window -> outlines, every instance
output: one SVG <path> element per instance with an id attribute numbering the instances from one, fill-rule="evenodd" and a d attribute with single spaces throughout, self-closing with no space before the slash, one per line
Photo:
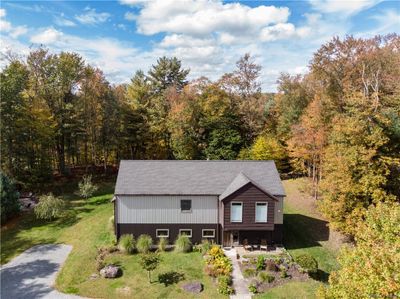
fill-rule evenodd
<path id="1" fill-rule="evenodd" d="M 214 238 L 215 236 L 215 229 L 203 229 L 202 232 L 202 238 Z"/>
<path id="2" fill-rule="evenodd" d="M 232 202 L 231 205 L 231 222 L 242 222 L 242 203 L 240 202 Z"/>
<path id="3" fill-rule="evenodd" d="M 165 237 L 165 238 L 169 237 L 169 229 L 157 229 L 156 232 L 156 237 L 161 238 L 161 237 Z"/>
<path id="4" fill-rule="evenodd" d="M 181 200 L 181 212 L 190 212 L 191 210 L 191 200 Z"/>
<path id="5" fill-rule="evenodd" d="M 266 202 L 257 202 L 256 205 L 256 210 L 255 221 L 258 222 L 267 222 L 267 215 L 268 207 Z"/>
<path id="6" fill-rule="evenodd" d="M 192 230 L 190 229 L 180 229 L 179 232 L 180 235 L 185 235 L 189 237 L 189 238 L 192 237 Z"/>

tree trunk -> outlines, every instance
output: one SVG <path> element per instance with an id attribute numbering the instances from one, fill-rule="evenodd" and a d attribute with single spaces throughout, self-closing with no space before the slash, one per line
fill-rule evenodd
<path id="1" fill-rule="evenodd" d="M 58 137 L 57 147 L 58 161 L 58 166 L 60 174 L 65 174 L 65 156 L 64 141 L 64 137 L 62 133 L 61 136 Z"/>

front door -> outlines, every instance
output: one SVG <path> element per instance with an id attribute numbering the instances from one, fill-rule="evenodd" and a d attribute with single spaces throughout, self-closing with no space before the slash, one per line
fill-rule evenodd
<path id="1" fill-rule="evenodd" d="M 239 231 L 232 231 L 232 245 L 235 246 L 239 246 Z"/>

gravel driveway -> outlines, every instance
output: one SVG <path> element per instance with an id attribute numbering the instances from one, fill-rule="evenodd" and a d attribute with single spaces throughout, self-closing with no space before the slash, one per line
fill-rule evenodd
<path id="1" fill-rule="evenodd" d="M 77 296 L 64 294 L 57 291 L 53 288 L 57 274 L 72 249 L 72 246 L 59 244 L 48 244 L 35 246 L 27 250 L 6 264 L 2 266 L 0 270 L 1 288 L 1 298 L 24 299 L 38 298 L 55 299 L 61 298 L 62 299 L 83 298 Z"/>

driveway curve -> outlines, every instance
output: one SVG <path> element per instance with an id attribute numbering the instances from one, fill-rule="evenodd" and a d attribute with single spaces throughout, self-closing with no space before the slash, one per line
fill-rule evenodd
<path id="1" fill-rule="evenodd" d="M 58 272 L 71 251 L 73 246 L 58 244 L 47 244 L 35 246 L 27 250 L 0 268 L 1 292 L 1 298 L 26 299 L 40 298 L 53 299 L 62 299 L 83 298 L 78 296 L 60 293 L 53 287 Z"/>

